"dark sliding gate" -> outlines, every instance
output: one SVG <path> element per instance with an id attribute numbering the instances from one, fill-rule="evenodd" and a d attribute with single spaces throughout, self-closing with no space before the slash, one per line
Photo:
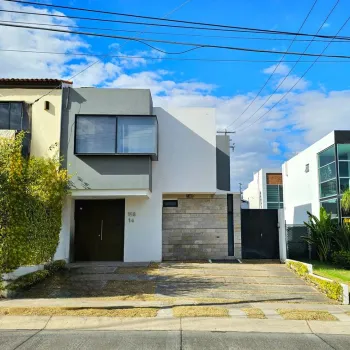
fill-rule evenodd
<path id="1" fill-rule="evenodd" d="M 242 225 L 241 229 L 242 237 L 242 259 L 279 259 L 279 243 L 278 220 L 278 210 L 274 209 L 242 209 L 241 214 Z"/>

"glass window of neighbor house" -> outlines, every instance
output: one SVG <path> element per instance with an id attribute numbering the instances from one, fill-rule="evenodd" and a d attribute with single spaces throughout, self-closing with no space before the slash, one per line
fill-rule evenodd
<path id="1" fill-rule="evenodd" d="M 326 212 L 332 214 L 332 218 L 337 218 L 338 216 L 338 199 L 336 198 L 328 200 L 325 201 L 321 201 L 321 207 L 325 208 Z"/>
<path id="2" fill-rule="evenodd" d="M 350 144 L 339 144 L 337 145 L 338 155 L 339 179 L 339 188 L 340 194 L 344 193 L 349 187 L 350 179 Z"/>
<path id="3" fill-rule="evenodd" d="M 334 145 L 323 151 L 318 154 L 319 174 L 319 178 L 320 198 L 324 198 L 337 195 L 336 167 L 335 156 L 335 147 Z"/>
<path id="4" fill-rule="evenodd" d="M 267 209 L 279 209 L 283 208 L 283 185 L 271 185 L 267 184 Z"/>
<path id="5" fill-rule="evenodd" d="M 20 130 L 24 129 L 23 124 L 23 106 L 21 102 L 7 102 L 5 103 L 0 103 L 0 129 L 15 130 Z"/>

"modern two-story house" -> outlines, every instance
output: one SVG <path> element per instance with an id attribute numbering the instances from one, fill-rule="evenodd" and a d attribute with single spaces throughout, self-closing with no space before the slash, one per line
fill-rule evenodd
<path id="1" fill-rule="evenodd" d="M 69 88 L 63 94 L 60 150 L 69 173 L 73 175 L 71 196 L 67 199 L 64 211 L 60 244 L 56 256 L 68 260 L 80 261 L 95 260 L 116 260 L 128 262 L 210 258 L 226 258 L 230 256 L 240 256 L 240 195 L 230 193 L 229 152 L 229 137 L 216 135 L 215 110 L 206 108 L 187 108 L 168 110 L 154 107 L 150 90 L 128 89 Z"/>

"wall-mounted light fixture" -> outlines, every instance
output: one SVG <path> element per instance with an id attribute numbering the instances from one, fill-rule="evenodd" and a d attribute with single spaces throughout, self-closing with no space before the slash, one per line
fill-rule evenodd
<path id="1" fill-rule="evenodd" d="M 50 108 L 50 102 L 49 101 L 45 101 L 44 104 L 44 108 L 47 112 Z"/>

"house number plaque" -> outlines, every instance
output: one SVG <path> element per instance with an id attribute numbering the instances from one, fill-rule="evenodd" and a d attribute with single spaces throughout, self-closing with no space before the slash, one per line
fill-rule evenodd
<path id="1" fill-rule="evenodd" d="M 136 216 L 136 212 L 128 212 L 128 220 L 130 223 L 134 223 L 134 219 Z"/>

